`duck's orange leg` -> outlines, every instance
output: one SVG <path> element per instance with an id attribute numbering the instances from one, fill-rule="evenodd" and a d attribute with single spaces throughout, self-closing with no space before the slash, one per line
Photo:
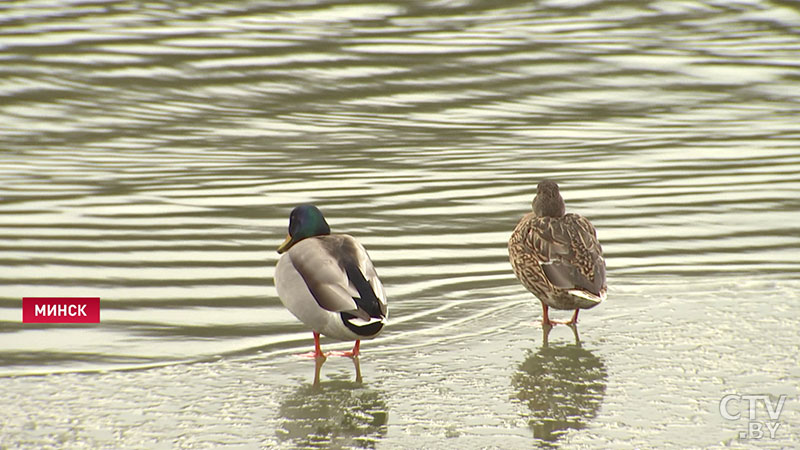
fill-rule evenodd
<path id="1" fill-rule="evenodd" d="M 353 358 L 360 356 L 360 340 L 356 340 L 353 349 L 349 351 L 333 351 L 328 354 L 334 356 L 341 356 Z"/>
<path id="2" fill-rule="evenodd" d="M 316 332 L 313 332 L 315 345 L 315 351 L 297 355 L 304 358 L 317 359 L 321 358 L 324 360 L 327 355 L 322 352 L 320 345 L 320 334 Z"/>
<path id="3" fill-rule="evenodd" d="M 570 321 L 568 322 L 551 320 L 548 313 L 549 307 L 542 302 L 543 314 L 542 321 L 543 325 L 549 325 L 553 326 L 557 324 L 572 325 L 577 325 L 578 319 L 579 309 L 576 309 Z"/>
<path id="4" fill-rule="evenodd" d="M 542 306 L 542 322 L 543 326 L 553 326 L 554 324 L 550 319 L 548 314 L 549 308 L 544 302 L 541 302 Z"/>

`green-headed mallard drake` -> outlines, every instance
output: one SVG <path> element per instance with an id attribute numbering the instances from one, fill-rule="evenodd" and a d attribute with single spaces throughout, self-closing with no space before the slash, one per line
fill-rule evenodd
<path id="1" fill-rule="evenodd" d="M 548 315 L 548 307 L 575 311 L 569 324 L 576 324 L 579 310 L 592 308 L 606 299 L 607 293 L 605 263 L 595 229 L 589 220 L 577 214 L 565 214 L 565 204 L 556 181 L 544 180 L 537 186 L 537 193 L 532 203 L 533 212 L 526 214 L 518 223 L 508 243 L 509 259 L 515 274 L 522 284 L 542 302 L 544 325 L 553 325 Z"/>
<path id="2" fill-rule="evenodd" d="M 301 321 L 313 330 L 315 343 L 314 356 L 317 360 L 316 385 L 319 377 L 319 368 L 325 357 L 320 348 L 319 339 L 320 334 L 339 340 L 355 341 L 353 350 L 342 354 L 352 357 L 356 363 L 356 377 L 360 380 L 360 369 L 357 363 L 360 347 L 360 340 L 374 338 L 382 331 L 388 314 L 386 297 L 382 284 L 364 247 L 351 236 L 344 234 L 331 234 L 329 226 L 320 210 L 315 205 L 305 204 L 295 207 L 290 216 L 289 236 L 277 250 L 281 255 L 275 270 L 275 283 L 278 295 L 286 308 Z"/>

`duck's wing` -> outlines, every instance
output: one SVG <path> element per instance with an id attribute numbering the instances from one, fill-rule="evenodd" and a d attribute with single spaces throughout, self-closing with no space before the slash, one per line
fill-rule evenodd
<path id="1" fill-rule="evenodd" d="M 604 297 L 606 288 L 605 284 L 606 278 L 605 262 L 602 255 L 602 248 L 597 238 L 595 229 L 588 219 L 576 214 L 568 214 L 559 219 L 550 220 L 543 240 L 551 239 L 558 244 L 552 248 L 559 247 L 551 255 L 550 260 L 542 265 L 543 271 L 552 284 L 562 289 L 582 291 L 597 297 Z"/>
<path id="2" fill-rule="evenodd" d="M 362 274 L 363 274 L 371 289 L 373 300 L 377 300 L 380 311 L 380 316 L 384 318 L 388 317 L 388 305 L 385 291 L 372 262 L 364 247 L 353 239 L 353 241 L 359 248 L 358 253 L 359 267 Z M 366 294 L 369 298 L 369 293 Z"/>
<path id="3" fill-rule="evenodd" d="M 367 322 L 372 318 L 382 318 L 386 316 L 386 300 L 382 285 L 364 248 L 349 235 L 327 235 L 304 239 L 293 246 L 287 253 L 293 266 L 301 276 L 320 307 L 333 312 L 346 312 Z"/>

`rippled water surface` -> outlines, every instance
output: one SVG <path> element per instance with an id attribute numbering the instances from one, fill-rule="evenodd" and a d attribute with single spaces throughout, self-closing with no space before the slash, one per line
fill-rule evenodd
<path id="1" fill-rule="evenodd" d="M 0 398 L 0 448 L 586 448 L 793 447 L 800 438 L 800 256 L 800 6 L 789 1 L 661 2 L 592 1 L 375 3 L 222 1 L 216 2 L 28 1 L 0 3 Z M 335 231 L 353 234 L 368 248 L 390 297 L 390 325 L 378 339 L 363 343 L 363 385 L 354 384 L 350 360 L 331 357 L 323 368 L 323 388 L 312 390 L 313 362 L 295 356 L 312 346 L 311 334 L 280 305 L 271 279 L 292 206 L 306 201 L 319 205 Z M 569 210 L 588 216 L 597 227 L 608 264 L 609 300 L 582 315 L 579 346 L 568 327 L 555 327 L 545 345 L 538 302 L 516 281 L 507 262 L 506 240 L 544 177 L 559 180 Z M 95 296 L 103 299 L 100 325 L 22 325 L 22 296 Z M 742 419 L 725 420 L 718 409 L 726 394 L 787 396 L 774 438 L 748 439 L 747 401 L 728 404 Z M 325 349 L 342 349 L 349 344 L 323 340 Z M 770 420 L 759 408 L 757 422 Z"/>

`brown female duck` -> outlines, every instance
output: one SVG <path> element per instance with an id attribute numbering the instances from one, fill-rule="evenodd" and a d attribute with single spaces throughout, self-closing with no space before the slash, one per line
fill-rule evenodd
<path id="1" fill-rule="evenodd" d="M 537 186 L 537 193 L 532 203 L 533 212 L 527 214 L 519 221 L 508 243 L 509 257 L 514 273 L 521 283 L 541 301 L 543 310 L 542 324 L 549 325 L 556 323 L 549 319 L 548 308 L 575 311 L 569 324 L 576 324 L 579 310 L 592 308 L 606 299 L 607 293 L 605 263 L 595 229 L 589 220 L 577 214 L 565 213 L 565 204 L 556 181 L 544 180 Z"/>

